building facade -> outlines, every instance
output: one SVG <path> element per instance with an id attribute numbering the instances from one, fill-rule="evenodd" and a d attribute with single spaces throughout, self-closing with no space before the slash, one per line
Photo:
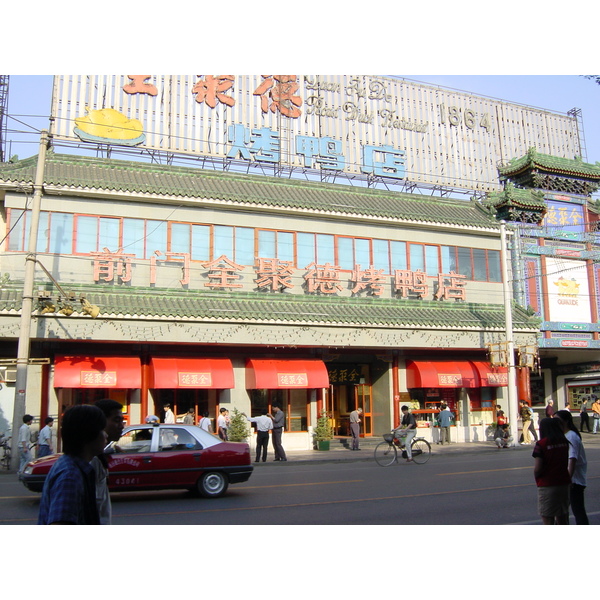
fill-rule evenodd
<path id="1" fill-rule="evenodd" d="M 599 274 L 594 265 L 594 212 L 588 187 L 563 192 L 556 182 L 568 162 L 573 180 L 595 185 L 596 170 L 590 164 L 575 170 L 571 157 L 581 151 L 577 118 L 427 85 L 375 76 L 56 76 L 50 134 L 55 145 L 95 148 L 96 157 L 50 152 L 38 169 L 37 156 L 0 165 L 0 213 L 5 234 L 0 245 L 0 375 L 0 431 L 10 426 L 15 396 L 13 369 L 18 344 L 36 172 L 43 171 L 27 386 L 26 411 L 37 416 L 59 416 L 70 405 L 109 396 L 123 402 L 130 424 L 162 411 L 167 402 L 181 415 L 191 408 L 214 418 L 222 406 L 255 415 L 279 401 L 286 415 L 286 446 L 312 448 L 311 430 L 322 410 L 328 412 L 337 435 L 347 435 L 349 412 L 363 407 L 363 436 L 378 436 L 398 424 L 401 404 L 413 408 L 424 436 L 436 442 L 435 414 L 444 402 L 455 412 L 455 440 L 484 440 L 498 404 L 508 405 L 508 366 L 490 364 L 490 348 L 507 345 L 506 290 L 513 294 L 511 333 L 517 349 L 530 349 L 535 362 L 516 366 L 519 396 L 540 407 L 554 394 L 564 403 L 582 368 L 586 386 L 595 390 Z M 567 266 L 586 273 L 588 313 L 569 318 L 574 335 L 563 337 L 566 303 L 551 300 L 548 278 L 559 256 L 574 261 Z M 585 240 L 546 234 L 550 215 L 564 215 L 565 205 L 570 219 L 582 216 Z M 547 161 L 509 161 L 533 148 L 561 164 L 548 170 Z M 510 255 L 502 256 L 499 217 L 509 220 Z M 546 213 L 546 224 L 522 223 L 524 211 Z M 112 158 L 113 151 L 136 159 Z"/>
<path id="2" fill-rule="evenodd" d="M 583 162 L 580 157 L 568 158 L 546 155 L 531 147 L 527 153 L 501 166 L 498 173 L 506 185 L 504 192 L 490 195 L 501 215 L 513 221 L 515 269 L 514 288 L 515 299 L 541 319 L 538 341 L 540 363 L 530 380 L 528 401 L 541 412 L 549 399 L 554 399 L 559 407 L 569 406 L 577 414 L 583 400 L 600 394 L 599 314 L 600 250 L 598 231 L 598 206 L 592 195 L 600 186 L 600 165 Z M 539 212 L 541 204 L 543 216 L 537 224 L 523 215 Z"/>
<path id="3" fill-rule="evenodd" d="M 506 392 L 506 370 L 490 368 L 486 346 L 504 338 L 499 225 L 481 203 L 331 185 L 49 153 L 46 161 L 37 257 L 54 282 L 39 268 L 36 272 L 37 303 L 32 326 L 32 356 L 48 363 L 29 367 L 27 410 L 36 415 L 60 415 L 68 405 L 108 396 L 124 402 L 129 422 L 136 422 L 170 402 L 178 415 L 191 408 L 214 416 L 222 406 L 254 414 L 276 401 L 283 403 L 287 421 L 287 444 L 291 447 L 311 448 L 310 430 L 320 410 L 329 411 L 338 435 L 348 434 L 348 415 L 357 405 L 364 408 L 364 435 L 380 435 L 398 423 L 399 405 L 406 402 L 418 414 L 424 433 L 433 436 L 432 417 L 444 400 L 457 414 L 457 439 L 481 439 L 482 425 L 493 421 L 493 408 Z M 0 262 L 2 275 L 0 326 L 4 358 L 14 356 L 19 329 L 19 313 L 29 215 L 27 207 L 36 157 L 0 167 L 6 236 Z M 515 330 L 520 344 L 536 342 L 537 322 L 515 306 Z M 80 297 L 101 310 L 95 319 L 81 311 Z M 10 415 L 9 383 L 4 388 L 3 412 Z"/>

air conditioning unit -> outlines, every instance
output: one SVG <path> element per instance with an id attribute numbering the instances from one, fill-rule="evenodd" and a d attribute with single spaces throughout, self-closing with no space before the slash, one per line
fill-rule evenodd
<path id="1" fill-rule="evenodd" d="M 7 383 L 12 383 L 16 382 L 16 376 L 17 372 L 16 368 L 0 367 L 0 379 Z"/>

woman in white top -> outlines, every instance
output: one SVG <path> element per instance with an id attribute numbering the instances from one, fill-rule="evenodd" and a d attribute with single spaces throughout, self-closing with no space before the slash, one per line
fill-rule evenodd
<path id="1" fill-rule="evenodd" d="M 565 436 L 569 442 L 568 470 L 571 477 L 570 498 L 570 505 L 577 525 L 589 525 L 589 520 L 585 509 L 584 496 L 584 492 L 587 485 L 587 461 L 584 447 L 582 442 L 580 433 L 574 425 L 571 413 L 566 410 L 560 410 L 555 413 L 554 417 L 559 419 L 564 423 Z"/>

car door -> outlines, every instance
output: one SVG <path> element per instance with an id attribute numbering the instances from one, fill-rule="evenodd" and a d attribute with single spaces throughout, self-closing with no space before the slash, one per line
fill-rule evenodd
<path id="1" fill-rule="evenodd" d="M 150 488 L 154 486 L 154 458 L 158 435 L 158 427 L 140 425 L 125 429 L 116 447 L 116 451 L 108 455 L 109 467 L 109 489 L 113 491 Z"/>
<path id="2" fill-rule="evenodd" d="M 162 487 L 175 487 L 194 488 L 201 471 L 202 444 L 184 427 L 161 425 L 158 440 L 157 451 L 154 456 L 152 468 L 156 473 L 155 477 L 160 479 Z"/>

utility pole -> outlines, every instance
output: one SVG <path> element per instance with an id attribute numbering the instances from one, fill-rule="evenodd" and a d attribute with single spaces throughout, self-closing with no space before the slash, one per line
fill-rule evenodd
<path id="1" fill-rule="evenodd" d="M 49 138 L 48 131 L 44 129 L 41 134 L 38 158 L 33 189 L 33 193 L 28 251 L 26 258 L 20 326 L 17 355 L 15 393 L 13 413 L 12 432 L 12 456 L 11 469 L 17 470 L 19 465 L 19 458 L 18 430 L 23 423 L 26 407 L 27 377 L 30 354 L 31 327 L 33 304 L 33 293 L 38 232 L 45 167 L 46 152 Z"/>
<path id="2" fill-rule="evenodd" d="M 518 420 L 518 397 L 516 379 L 516 371 L 514 351 L 513 326 L 512 313 L 512 299 L 511 286 L 509 285 L 508 268 L 509 258 L 506 234 L 506 221 L 500 221 L 501 241 L 501 260 L 505 318 L 505 329 L 507 356 L 508 374 L 508 383 L 507 387 L 508 403 L 508 417 L 511 427 L 516 427 Z M 517 430 L 513 429 L 512 434 L 518 442 Z"/>

